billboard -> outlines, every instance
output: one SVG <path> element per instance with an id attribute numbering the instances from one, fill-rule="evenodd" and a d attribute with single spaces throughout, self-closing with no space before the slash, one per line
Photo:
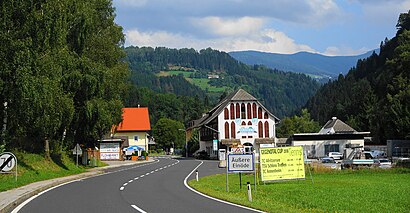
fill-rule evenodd
<path id="1" fill-rule="evenodd" d="M 288 147 L 266 148 L 260 148 L 260 157 L 261 177 L 262 181 L 276 181 L 294 179 L 304 179 L 305 177 L 303 150 L 301 146 L 295 147 Z"/>

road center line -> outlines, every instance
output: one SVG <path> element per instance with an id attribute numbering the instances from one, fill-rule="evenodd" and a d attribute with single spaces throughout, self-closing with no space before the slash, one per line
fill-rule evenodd
<path id="1" fill-rule="evenodd" d="M 133 208 L 142 213 L 146 213 L 147 212 L 143 210 L 135 205 L 131 205 Z"/>
<path id="2" fill-rule="evenodd" d="M 120 187 L 120 191 L 124 190 L 124 187 Z"/>

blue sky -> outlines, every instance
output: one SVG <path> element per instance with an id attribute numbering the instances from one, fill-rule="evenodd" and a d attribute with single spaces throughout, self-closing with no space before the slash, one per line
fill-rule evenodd
<path id="1" fill-rule="evenodd" d="M 378 48 L 382 40 L 393 37 L 396 32 L 396 24 L 400 13 L 410 11 L 410 0 L 276 0 L 113 0 L 116 11 L 116 23 L 122 26 L 126 39 L 126 45 L 177 48 L 193 48 L 198 50 L 209 47 L 223 51 L 257 50 L 258 51 L 278 53 L 293 53 L 301 51 L 306 51 L 328 55 L 357 55 Z"/>

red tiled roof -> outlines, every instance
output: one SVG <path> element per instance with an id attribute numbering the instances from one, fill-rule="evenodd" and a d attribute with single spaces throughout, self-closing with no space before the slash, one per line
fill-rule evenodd
<path id="1" fill-rule="evenodd" d="M 144 131 L 151 130 L 149 117 L 148 108 L 144 107 L 139 107 L 141 108 L 123 108 L 123 113 L 122 118 L 123 116 L 123 120 L 117 127 L 117 131 Z"/>

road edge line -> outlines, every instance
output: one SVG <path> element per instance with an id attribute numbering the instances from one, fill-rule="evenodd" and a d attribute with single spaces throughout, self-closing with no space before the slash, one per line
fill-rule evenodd
<path id="1" fill-rule="evenodd" d="M 192 174 L 195 171 L 203 164 L 203 161 L 201 161 L 201 163 L 196 167 L 185 177 L 184 182 L 185 187 L 192 191 L 193 192 L 198 194 L 209 199 L 219 202 L 229 205 L 230 205 L 241 208 L 253 211 L 262 213 L 266 213 L 263 211 L 259 210 L 233 203 L 227 201 L 212 197 L 208 195 L 202 193 L 194 189 L 187 184 L 187 180 Z"/>

